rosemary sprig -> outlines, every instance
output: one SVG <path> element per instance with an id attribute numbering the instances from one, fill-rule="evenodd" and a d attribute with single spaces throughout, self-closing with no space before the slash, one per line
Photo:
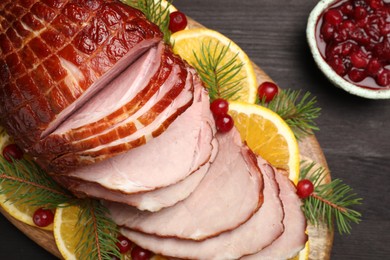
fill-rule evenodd
<path id="1" fill-rule="evenodd" d="M 361 213 L 355 210 L 351 209 L 351 207 L 361 204 L 362 199 L 358 197 L 356 193 L 353 192 L 352 188 L 345 184 L 339 179 L 335 179 L 328 183 L 324 184 L 323 181 L 326 176 L 325 169 L 320 167 L 320 168 L 315 169 L 315 163 L 311 163 L 301 168 L 300 179 L 309 179 L 313 184 L 315 188 L 313 194 L 303 200 L 303 204 L 302 208 L 307 220 L 314 225 L 317 225 L 320 220 L 325 221 L 329 227 L 333 228 L 334 222 L 340 234 L 346 233 L 350 233 L 352 223 L 358 224 L 361 220 Z"/>
<path id="2" fill-rule="evenodd" d="M 160 29 L 164 35 L 164 40 L 166 43 L 170 43 L 170 39 L 171 33 L 169 29 L 170 16 L 169 15 L 169 8 L 172 2 L 173 1 L 167 1 L 167 5 L 165 6 L 162 5 L 162 0 L 121 0 L 125 3 L 139 10 L 144 13 L 148 20 L 157 25 Z"/>
<path id="3" fill-rule="evenodd" d="M 7 200 L 20 203 L 26 203 L 32 206 L 51 208 L 56 208 L 57 206 L 70 201 L 74 197 L 68 192 L 62 188 L 37 165 L 28 159 L 17 160 L 12 163 L 9 162 L 0 156 L 0 194 L 7 194 Z"/>
<path id="4" fill-rule="evenodd" d="M 306 92 L 302 97 L 301 90 L 296 91 L 294 90 L 280 90 L 280 94 L 276 95 L 274 99 L 268 103 L 265 102 L 265 99 L 257 101 L 259 104 L 270 109 L 276 113 L 284 119 L 286 123 L 290 126 L 295 135 L 297 139 L 301 139 L 306 136 L 312 134 L 312 131 L 319 129 L 314 120 L 319 117 L 321 108 L 317 107 L 317 102 L 316 97 L 311 96 L 310 92 Z"/>
<path id="5" fill-rule="evenodd" d="M 236 95 L 242 88 L 241 83 L 243 78 L 234 79 L 240 72 L 243 66 L 243 63 L 238 61 L 237 57 L 239 53 L 235 54 L 231 59 L 226 61 L 226 55 L 229 51 L 230 45 L 221 47 L 218 42 L 215 46 L 212 46 L 211 41 L 207 44 L 202 44 L 200 53 L 193 52 L 197 64 L 192 64 L 195 68 L 208 89 L 211 101 L 212 101 L 218 98 L 222 98 L 228 100 L 234 100 L 240 97 Z"/>
<path id="6" fill-rule="evenodd" d="M 81 234 L 76 249 L 76 254 L 83 256 L 83 259 L 89 259 L 93 260 L 97 259 L 101 260 L 105 259 L 109 260 L 113 258 L 113 256 L 120 258 L 120 253 L 117 245 L 116 247 L 118 231 L 117 225 L 109 218 L 109 212 L 99 201 L 90 199 L 85 199 L 80 202 L 80 207 L 79 220 L 77 224 L 77 232 Z"/>

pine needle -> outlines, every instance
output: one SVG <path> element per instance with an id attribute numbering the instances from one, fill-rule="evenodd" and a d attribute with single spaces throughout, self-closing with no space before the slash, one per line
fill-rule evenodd
<path id="1" fill-rule="evenodd" d="M 352 188 L 345 184 L 339 179 L 334 179 L 329 183 L 321 184 L 326 176 L 324 168 L 319 168 L 313 171 L 316 163 L 313 163 L 306 166 L 301 169 L 300 179 L 309 179 L 313 184 L 315 188 L 313 194 L 303 200 L 304 205 L 302 207 L 304 213 L 308 221 L 314 225 L 318 225 L 319 221 L 325 221 L 330 229 L 335 225 L 340 234 L 349 234 L 352 228 L 351 223 L 359 224 L 361 220 L 361 213 L 355 210 L 351 209 L 351 207 L 361 204 L 362 199 L 358 197 L 356 193 L 353 192 Z M 310 171 L 314 172 L 309 176 Z"/>
<path id="2" fill-rule="evenodd" d="M 118 229 L 116 224 L 110 219 L 108 210 L 98 201 L 89 199 L 85 199 L 80 204 L 79 220 L 76 227 L 78 231 L 81 235 L 76 248 L 76 254 L 83 256 L 83 259 L 88 259 L 93 260 L 97 259 L 102 260 L 109 260 L 113 258 L 113 256 L 120 258 L 119 248 L 116 245 L 117 241 Z"/>
<path id="3" fill-rule="evenodd" d="M 319 129 L 314 120 L 318 118 L 320 114 L 321 108 L 317 107 L 317 102 L 316 97 L 312 97 L 310 93 L 308 92 L 302 95 L 301 91 L 287 90 L 280 90 L 280 94 L 276 95 L 274 99 L 268 103 L 265 102 L 265 99 L 257 101 L 259 104 L 270 109 L 282 117 L 285 121 L 290 127 L 294 133 L 297 139 L 301 139 L 308 135 L 311 135 L 313 131 L 318 131 Z"/>
<path id="4" fill-rule="evenodd" d="M 33 162 L 25 159 L 17 160 L 12 163 L 9 162 L 0 156 L 0 194 L 7 194 L 7 200 L 11 202 L 26 203 L 32 206 L 50 208 L 56 208 L 57 206 L 70 201 L 73 197 L 72 195 L 61 187 L 53 180 L 37 165 Z"/>
<path id="5" fill-rule="evenodd" d="M 237 59 L 238 53 L 231 59 L 227 61 L 225 61 L 226 54 L 228 53 L 230 46 L 220 46 L 219 43 L 212 47 L 211 41 L 207 44 L 202 43 L 200 54 L 193 52 L 197 64 L 192 64 L 195 68 L 208 89 L 211 101 L 211 102 L 219 97 L 227 100 L 235 100 L 240 97 L 236 95 L 242 88 L 241 83 L 244 78 L 240 78 L 233 80 L 240 72 L 244 64 Z"/>

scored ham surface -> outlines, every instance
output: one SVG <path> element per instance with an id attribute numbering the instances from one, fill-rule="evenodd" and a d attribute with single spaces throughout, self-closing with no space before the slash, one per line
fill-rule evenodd
<path id="1" fill-rule="evenodd" d="M 284 216 L 282 205 L 279 196 L 279 188 L 276 182 L 274 172 L 268 168 L 259 165 L 260 169 L 263 174 L 264 182 L 264 200 L 263 204 L 257 212 L 246 222 L 235 229 L 223 233 L 218 236 L 207 239 L 202 241 L 186 240 L 174 238 L 167 238 L 139 232 L 126 228 L 121 228 L 120 232 L 134 242 L 144 248 L 165 256 L 184 259 L 219 259 L 223 260 L 228 259 L 238 259 L 246 255 L 258 252 L 269 245 L 279 237 L 284 232 L 284 227 L 282 223 Z M 228 215 L 220 215 L 220 222 L 224 220 Z M 182 228 L 181 221 L 176 224 L 178 229 Z M 209 225 L 219 224 L 210 221 Z M 242 192 L 245 192 L 245 187 L 242 187 Z M 229 213 L 234 216 L 236 212 Z M 196 214 L 192 217 L 196 218 Z"/>
<path id="2" fill-rule="evenodd" d="M 120 226 L 124 226 L 133 230 L 165 237 L 172 237 L 195 240 L 203 240 L 235 228 L 248 220 L 259 208 L 263 202 L 263 182 L 261 173 L 257 166 L 256 156 L 246 146 L 242 144 L 240 136 L 237 130 L 233 129 L 228 134 L 217 134 L 216 137 L 219 144 L 219 151 L 207 174 L 192 194 L 186 199 L 172 206 L 153 213 L 139 210 L 133 207 L 125 207 L 121 204 L 111 203 L 106 204 L 114 221 Z"/>
<path id="3" fill-rule="evenodd" d="M 216 130 L 214 120 L 209 108 L 209 99 L 208 94 L 199 80 L 195 80 L 195 91 L 193 104 L 173 122 L 171 126 L 160 136 L 149 141 L 147 144 L 98 163 L 83 167 L 69 173 L 53 176 L 61 183 L 66 185 L 66 178 L 72 178 L 82 181 L 96 183 L 108 189 L 119 191 L 126 194 L 130 194 L 154 190 L 159 188 L 164 187 L 177 183 L 193 173 L 209 161 L 213 149 L 212 142 Z"/>
<path id="4" fill-rule="evenodd" d="M 79 108 L 108 83 L 119 74 L 143 53 L 162 39 L 162 35 L 157 26 L 148 21 L 142 13 L 117 1 L 112 0 L 76 1 L 57 0 L 47 1 L 30 0 L 30 1 L 7 0 L 1 1 L 0 16 L 0 72 L 0 122 L 22 147 L 26 149 L 54 130 L 59 125 L 72 113 Z"/>

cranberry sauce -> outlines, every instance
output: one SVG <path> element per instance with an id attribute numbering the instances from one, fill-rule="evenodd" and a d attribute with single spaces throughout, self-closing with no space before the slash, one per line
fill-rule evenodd
<path id="1" fill-rule="evenodd" d="M 376 89 L 390 89 L 390 0 L 341 0 L 330 6 L 321 16 L 317 24 L 316 32 L 317 44 L 321 54 L 328 64 L 333 68 L 336 73 L 352 83 L 361 87 Z"/>

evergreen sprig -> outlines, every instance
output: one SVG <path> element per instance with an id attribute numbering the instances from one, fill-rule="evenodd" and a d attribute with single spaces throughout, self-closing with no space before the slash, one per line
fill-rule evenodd
<path id="1" fill-rule="evenodd" d="M 32 206 L 50 208 L 55 208 L 61 204 L 68 203 L 74 198 L 71 194 L 62 188 L 37 165 L 33 162 L 26 159 L 16 160 L 11 163 L 4 159 L 4 157 L 0 156 L 0 194 L 7 194 L 7 199 L 11 202 L 26 203 Z"/>
<path id="2" fill-rule="evenodd" d="M 165 7 L 162 3 L 162 0 L 121 0 L 125 3 L 139 10 L 144 13 L 147 19 L 158 26 L 164 35 L 164 40 L 166 43 L 170 43 L 171 32 L 169 29 L 170 16 L 169 8 L 172 2 L 173 1 L 166 1 L 167 5 Z"/>
<path id="3" fill-rule="evenodd" d="M 290 126 L 295 135 L 297 139 L 301 139 L 306 136 L 312 134 L 312 131 L 316 130 L 318 131 L 319 129 L 314 120 L 318 118 L 320 114 L 321 108 L 317 107 L 317 102 L 316 97 L 311 96 L 310 92 L 306 92 L 303 96 L 301 90 L 279 90 L 279 94 L 271 101 L 269 103 L 265 102 L 265 99 L 257 101 L 259 104 L 270 109 L 276 113 L 284 119 L 286 123 Z"/>
<path id="4" fill-rule="evenodd" d="M 117 225 L 109 218 L 109 213 L 106 207 L 103 206 L 99 201 L 90 199 L 85 199 L 80 202 L 79 220 L 77 224 L 77 230 L 76 232 L 81 234 L 76 249 L 76 254 L 83 256 L 83 259 L 88 259 L 93 260 L 97 259 L 102 260 L 108 260 L 113 259 L 113 256 L 120 258 L 120 253 L 117 245 L 116 247 L 118 231 Z"/>
<path id="5" fill-rule="evenodd" d="M 80 212 L 79 221 L 76 227 L 81 233 L 81 238 L 78 242 L 77 251 L 85 259 L 100 259 L 111 260 L 113 255 L 120 257 L 118 249 L 115 243 L 117 242 L 117 226 L 108 216 L 108 211 L 99 201 L 90 199 L 80 199 L 75 197 L 61 187 L 37 165 L 33 162 L 27 159 L 15 160 L 11 163 L 0 156 L 0 194 L 5 194 L 7 198 L 11 203 L 22 203 L 34 207 L 55 208 L 73 205 L 80 207 Z"/>
<path id="6" fill-rule="evenodd" d="M 315 188 L 313 194 L 303 200 L 303 204 L 302 208 L 307 220 L 314 225 L 317 225 L 319 221 L 325 221 L 330 228 L 333 228 L 334 222 L 340 234 L 350 233 L 352 223 L 358 224 L 361 220 L 361 213 L 355 210 L 351 209 L 351 207 L 361 204 L 362 199 L 358 197 L 356 193 L 353 192 L 352 188 L 345 184 L 339 179 L 335 179 L 328 183 L 322 183 L 326 176 L 325 169 L 320 167 L 315 170 L 315 163 L 311 163 L 301 168 L 300 179 L 309 179 L 313 184 Z"/>
<path id="7" fill-rule="evenodd" d="M 237 93 L 242 89 L 242 85 L 241 85 L 243 78 L 234 79 L 240 72 L 244 64 L 238 61 L 237 57 L 240 53 L 236 53 L 230 60 L 226 60 L 226 55 L 229 51 L 230 45 L 222 46 L 218 43 L 214 46 L 210 42 L 207 44 L 202 44 L 200 53 L 193 52 L 196 62 L 195 64 L 192 64 L 196 69 L 209 91 L 210 99 L 212 101 L 218 98 L 222 98 L 228 100 L 233 100 L 238 99 Z"/>

